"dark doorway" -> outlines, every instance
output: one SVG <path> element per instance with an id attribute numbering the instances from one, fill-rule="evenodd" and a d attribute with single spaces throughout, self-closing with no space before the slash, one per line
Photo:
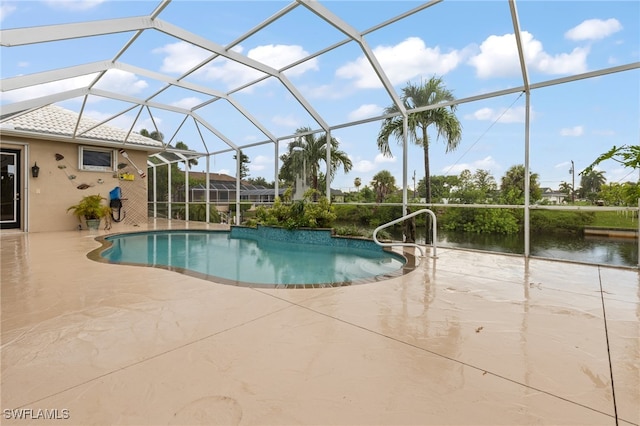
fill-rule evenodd
<path id="1" fill-rule="evenodd" d="M 21 174 L 20 159 L 21 152 L 19 150 L 3 149 L 0 153 L 0 228 L 4 229 L 9 228 L 20 228 L 21 224 L 20 199 L 20 178 Z"/>

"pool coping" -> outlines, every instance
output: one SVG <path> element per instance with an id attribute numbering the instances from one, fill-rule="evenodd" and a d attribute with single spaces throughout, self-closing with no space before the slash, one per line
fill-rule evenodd
<path id="1" fill-rule="evenodd" d="M 233 280 L 203 273 L 184 268 L 165 265 L 152 265 L 130 262 L 114 262 L 102 257 L 102 253 L 114 244 L 106 238 L 125 235 L 144 234 L 189 233 L 221 233 L 230 234 L 231 230 L 183 229 L 161 230 L 139 231 L 119 232 L 97 236 L 95 240 L 102 245 L 86 254 L 87 258 L 100 263 L 119 265 L 156 268 L 174 272 L 220 284 L 241 287 L 268 289 L 305 289 L 332 288 L 366 284 L 384 281 L 408 274 L 416 269 L 418 256 L 406 250 L 400 253 L 387 247 L 381 247 L 383 251 L 391 253 L 405 260 L 402 268 L 392 272 L 349 281 L 325 283 L 305 284 L 269 284 L 255 283 Z M 353 239 L 372 241 L 362 238 L 345 237 L 332 235 L 332 238 Z"/>

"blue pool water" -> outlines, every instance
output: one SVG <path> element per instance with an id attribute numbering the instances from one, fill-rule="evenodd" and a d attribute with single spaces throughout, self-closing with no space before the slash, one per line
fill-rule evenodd
<path id="1" fill-rule="evenodd" d="M 364 280 L 371 281 L 397 275 L 401 272 L 405 262 L 404 258 L 376 247 L 372 249 L 356 247 L 338 247 L 334 246 L 231 237 L 230 232 L 184 231 L 166 231 L 116 235 L 105 238 L 113 245 L 101 253 L 101 257 L 108 262 L 158 266 L 203 276 L 210 279 L 221 278 L 223 283 L 249 285 L 344 285 Z"/>

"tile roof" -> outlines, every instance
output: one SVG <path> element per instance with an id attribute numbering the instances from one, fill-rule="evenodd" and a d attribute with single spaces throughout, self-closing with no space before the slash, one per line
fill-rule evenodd
<path id="1" fill-rule="evenodd" d="M 48 134 L 62 136 L 72 137 L 78 118 L 77 113 L 55 105 L 49 105 L 38 109 L 9 119 L 0 124 L 0 130 L 14 130 Z M 84 139 L 93 139 L 99 141 L 124 143 L 126 138 L 127 144 L 162 148 L 162 142 L 132 132 L 127 139 L 127 131 L 104 124 L 97 127 L 85 133 L 83 131 L 97 125 L 99 121 L 83 115 L 78 128 L 77 137 Z"/>

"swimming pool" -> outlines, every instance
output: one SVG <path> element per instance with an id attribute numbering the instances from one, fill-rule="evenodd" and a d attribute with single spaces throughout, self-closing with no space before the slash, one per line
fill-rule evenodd
<path id="1" fill-rule="evenodd" d="M 226 284 L 251 286 L 308 287 L 341 286 L 382 280 L 401 275 L 405 272 L 406 258 L 398 254 L 385 250 L 369 241 L 355 240 L 351 243 L 346 239 L 340 238 L 336 244 L 311 242 L 301 243 L 248 235 L 234 236 L 228 231 L 172 231 L 155 231 L 113 235 L 102 238 L 106 248 L 99 249 L 99 258 L 91 257 L 95 260 L 114 263 L 160 267 Z"/>

